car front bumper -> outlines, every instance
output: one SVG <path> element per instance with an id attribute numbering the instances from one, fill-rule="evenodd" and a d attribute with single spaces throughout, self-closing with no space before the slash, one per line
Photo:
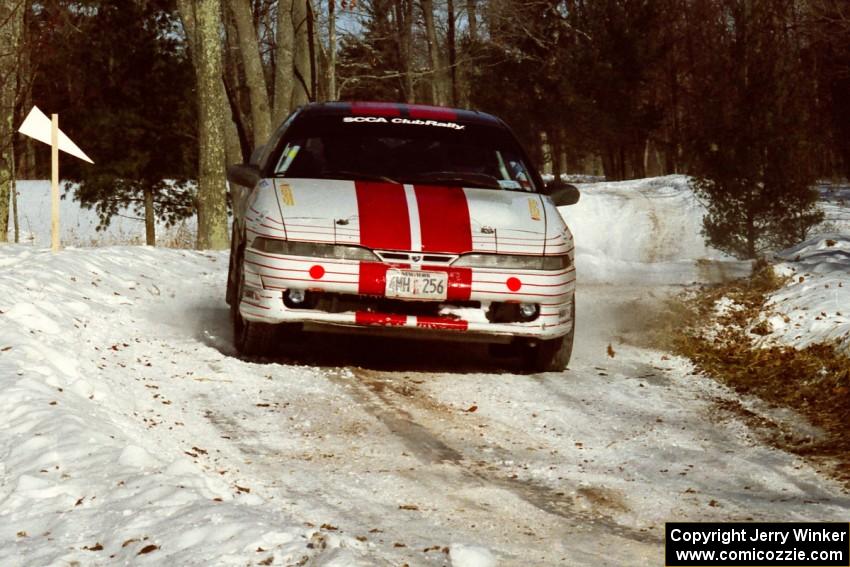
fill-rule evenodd
<path id="1" fill-rule="evenodd" d="M 439 339 L 484 340 L 506 343 L 516 337 L 551 339 L 566 335 L 571 331 L 575 282 L 575 267 L 556 271 L 524 271 L 423 266 L 275 255 L 247 248 L 244 262 L 245 285 L 238 309 L 245 320 L 258 322 L 302 324 L 306 330 L 331 331 L 362 331 L 395 336 L 420 336 Z M 446 272 L 448 281 L 447 298 L 443 301 L 417 301 L 389 300 L 385 299 L 386 271 L 392 268 Z M 494 320 L 492 307 L 502 304 L 533 304 L 539 306 L 539 313 L 533 320 L 506 322 Z M 323 298 L 313 306 L 289 307 L 284 300 L 289 290 L 305 290 L 309 296 Z"/>

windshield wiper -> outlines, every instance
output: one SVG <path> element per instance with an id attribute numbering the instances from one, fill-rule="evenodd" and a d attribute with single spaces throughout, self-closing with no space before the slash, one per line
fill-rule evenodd
<path id="1" fill-rule="evenodd" d="M 371 181 L 379 181 L 388 183 L 399 184 L 399 182 L 389 177 L 381 175 L 347 170 L 334 170 L 332 171 L 322 171 L 317 177 L 328 179 L 347 179 Z"/>
<path id="2" fill-rule="evenodd" d="M 435 171 L 417 174 L 412 182 L 437 183 L 456 183 L 478 187 L 482 187 L 490 189 L 502 189 L 496 177 L 487 174 L 468 172 Z"/>
<path id="3" fill-rule="evenodd" d="M 303 178 L 328 179 L 341 179 L 354 180 L 377 181 L 396 184 L 400 184 L 400 182 L 386 176 L 375 174 L 345 170 L 334 170 L 330 171 L 324 171 L 308 175 L 298 176 Z M 273 175 L 274 178 L 285 178 L 289 175 L 286 172 Z"/>

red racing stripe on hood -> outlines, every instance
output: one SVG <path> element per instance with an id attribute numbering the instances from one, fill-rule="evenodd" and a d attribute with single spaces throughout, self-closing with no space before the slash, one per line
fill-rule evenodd
<path id="1" fill-rule="evenodd" d="M 361 245 L 371 248 L 395 250 L 410 250 L 411 242 L 410 220 L 404 186 L 398 184 L 362 181 L 356 181 L 355 185 L 358 209 Z"/>
<path id="2" fill-rule="evenodd" d="M 422 250 L 426 252 L 463 253 L 472 251 L 472 240 L 470 216 L 466 195 L 461 187 L 448 187 L 415 185 L 415 191 L 419 214 L 421 230 Z"/>

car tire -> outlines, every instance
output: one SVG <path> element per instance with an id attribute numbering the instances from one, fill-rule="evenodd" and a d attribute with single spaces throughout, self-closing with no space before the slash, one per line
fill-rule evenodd
<path id="1" fill-rule="evenodd" d="M 231 246 L 229 258 L 229 263 L 226 290 L 226 303 L 232 306 L 236 300 L 236 286 L 235 276 L 237 273 L 236 266 L 236 262 L 238 254 L 239 244 L 237 240 L 236 224 L 234 221 L 231 237 Z"/>
<path id="2" fill-rule="evenodd" d="M 241 246 L 235 256 L 236 261 L 234 267 L 237 280 L 230 307 L 234 346 L 241 355 L 250 357 L 271 355 L 276 345 L 277 325 L 256 322 L 245 320 L 241 315 L 239 308 L 243 291 L 244 277 Z"/>
<path id="3" fill-rule="evenodd" d="M 529 344 L 524 345 L 522 356 L 524 368 L 531 372 L 562 372 L 567 368 L 571 359 L 574 341 L 575 329 L 575 297 L 573 296 L 571 309 L 572 327 L 567 335 L 554 339 L 540 341 L 533 345 Z"/>

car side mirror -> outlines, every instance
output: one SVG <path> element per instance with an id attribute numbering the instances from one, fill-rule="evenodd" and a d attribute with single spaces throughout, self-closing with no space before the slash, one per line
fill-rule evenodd
<path id="1" fill-rule="evenodd" d="M 227 180 L 231 183 L 243 186 L 251 189 L 262 179 L 258 164 L 239 164 L 237 165 L 232 165 L 227 168 Z"/>
<path id="2" fill-rule="evenodd" d="M 580 191 L 573 185 L 564 183 L 556 180 L 547 184 L 545 192 L 552 200 L 556 206 L 565 206 L 572 205 L 578 202 L 580 198 Z"/>

